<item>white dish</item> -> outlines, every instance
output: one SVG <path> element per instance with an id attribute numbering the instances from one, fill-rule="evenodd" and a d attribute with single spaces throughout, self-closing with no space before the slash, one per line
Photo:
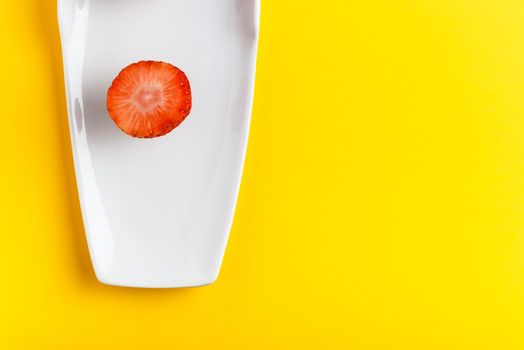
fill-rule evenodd
<path id="1" fill-rule="evenodd" d="M 70 127 L 79 194 L 90 253 L 97 277 L 101 282 L 113 285 L 158 288 L 196 286 L 210 284 L 217 278 L 233 218 L 245 155 L 252 105 L 259 18 L 259 0 L 59 0 L 59 20 L 63 51 Z M 115 126 L 106 111 L 106 94 L 109 86 L 121 69 L 139 60 L 155 60 L 169 62 L 183 70 L 190 80 L 193 96 L 192 112 L 182 125 L 166 136 L 150 140 L 135 139 L 126 135 Z"/>

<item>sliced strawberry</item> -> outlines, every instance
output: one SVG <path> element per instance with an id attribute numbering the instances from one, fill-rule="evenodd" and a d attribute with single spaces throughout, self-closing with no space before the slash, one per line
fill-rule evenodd
<path id="1" fill-rule="evenodd" d="M 189 114 L 192 106 L 191 88 L 187 76 L 178 68 L 168 63 L 153 61 L 141 61 L 125 67 L 114 80 L 107 94 L 107 107 L 109 114 L 119 128 L 130 136 L 141 138 L 152 138 L 166 135 L 182 123 Z"/>

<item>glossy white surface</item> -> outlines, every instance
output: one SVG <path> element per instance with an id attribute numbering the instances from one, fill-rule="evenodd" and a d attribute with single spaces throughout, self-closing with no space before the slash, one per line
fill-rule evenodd
<path id="1" fill-rule="evenodd" d="M 218 275 L 234 213 L 244 160 L 251 113 L 259 19 L 259 0 L 59 0 L 59 19 L 63 50 L 70 125 L 79 193 L 90 252 L 97 277 L 101 282 L 114 285 L 142 287 L 179 287 L 205 285 L 213 282 Z M 108 116 L 105 105 L 107 89 L 120 70 L 129 64 L 141 60 L 156 60 L 169 62 L 182 69 L 190 80 L 193 93 L 193 110 L 183 124 L 165 137 L 149 140 L 133 139 L 119 130 Z"/>

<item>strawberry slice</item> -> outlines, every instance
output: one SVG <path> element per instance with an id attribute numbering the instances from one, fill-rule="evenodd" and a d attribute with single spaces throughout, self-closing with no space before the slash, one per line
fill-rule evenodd
<path id="1" fill-rule="evenodd" d="M 139 138 L 153 138 L 166 135 L 182 123 L 189 114 L 192 106 L 191 88 L 187 76 L 178 68 L 168 63 L 153 61 L 141 61 L 132 64 L 123 69 L 115 79 L 107 92 L 107 107 L 109 114 L 118 127 L 128 135 Z"/>

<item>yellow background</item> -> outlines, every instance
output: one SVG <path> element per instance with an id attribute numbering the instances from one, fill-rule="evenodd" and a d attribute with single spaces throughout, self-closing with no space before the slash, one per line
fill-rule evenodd
<path id="1" fill-rule="evenodd" d="M 388 0 L 366 1 L 340 0 L 264 0 L 256 95 L 248 155 L 234 227 L 219 281 L 211 287 L 182 290 L 135 290 L 103 286 L 96 281 L 89 261 L 77 198 L 66 115 L 60 47 L 55 16 L 55 0 L 2 0 L 0 4 L 0 347 L 8 349 L 389 349 L 524 349 L 524 3 L 520 0 Z"/>

